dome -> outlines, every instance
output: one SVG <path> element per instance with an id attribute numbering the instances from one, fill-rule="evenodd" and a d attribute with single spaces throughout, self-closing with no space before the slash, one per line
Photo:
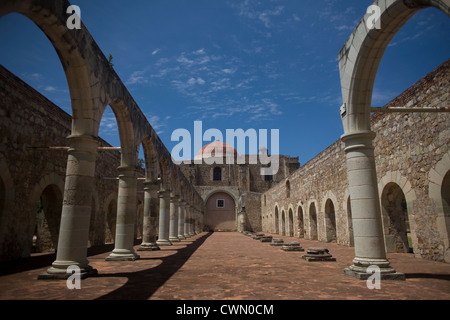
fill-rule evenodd
<path id="1" fill-rule="evenodd" d="M 238 155 L 238 154 L 235 148 L 228 144 L 219 140 L 217 140 L 204 146 L 202 148 L 196 155 L 194 160 L 198 160 L 203 158 L 218 157 L 222 157 L 233 156 L 235 159 Z"/>

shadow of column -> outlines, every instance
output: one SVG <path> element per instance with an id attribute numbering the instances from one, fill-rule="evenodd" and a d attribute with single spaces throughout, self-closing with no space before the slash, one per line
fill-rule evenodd
<path id="1" fill-rule="evenodd" d="M 98 274 L 97 277 L 125 277 L 129 279 L 124 285 L 109 293 L 97 298 L 96 300 L 145 300 L 149 298 L 172 276 L 179 270 L 190 257 L 206 240 L 212 233 L 210 232 L 200 237 L 187 246 L 178 250 L 176 254 L 171 255 L 167 257 L 161 258 L 164 261 L 156 267 L 136 272 L 125 272 L 110 274 Z"/>

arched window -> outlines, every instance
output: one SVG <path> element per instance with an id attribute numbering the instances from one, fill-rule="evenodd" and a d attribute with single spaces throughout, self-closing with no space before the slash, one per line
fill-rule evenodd
<path id="1" fill-rule="evenodd" d="M 290 183 L 289 179 L 286 183 L 286 197 L 289 198 L 290 196 Z"/>
<path id="2" fill-rule="evenodd" d="M 222 171 L 220 167 L 215 167 L 213 173 L 213 181 L 221 181 L 222 179 Z"/>

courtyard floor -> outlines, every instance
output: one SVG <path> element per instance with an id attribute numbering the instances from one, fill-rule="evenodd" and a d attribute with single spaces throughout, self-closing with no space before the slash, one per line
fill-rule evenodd
<path id="1" fill-rule="evenodd" d="M 343 300 L 350 299 L 357 300 L 450 300 L 450 264 L 441 263 L 414 258 L 413 254 L 389 254 L 388 257 L 394 269 L 406 275 L 406 281 L 381 281 L 381 289 L 369 290 L 365 281 L 344 275 L 343 269 L 351 264 L 354 257 L 354 248 L 341 246 L 334 243 L 326 243 L 276 235 L 272 236 L 289 241 L 299 241 L 304 250 L 310 247 L 326 247 L 337 261 L 333 262 L 308 262 L 301 257 L 307 252 L 287 252 L 239 233 L 216 232 L 200 234 L 167 247 L 161 247 L 160 251 L 137 251 L 141 258 L 133 262 L 106 262 L 104 258 L 109 255 L 112 246 L 103 248 L 103 252 L 89 250 L 90 265 L 98 270 L 98 276 L 92 277 L 82 280 L 80 290 L 68 290 L 65 280 L 36 280 L 39 274 L 44 273 L 54 259 L 54 255 L 44 255 L 0 266 L 0 300 L 93 300 L 97 299 L 116 300 L 186 300 Z"/>

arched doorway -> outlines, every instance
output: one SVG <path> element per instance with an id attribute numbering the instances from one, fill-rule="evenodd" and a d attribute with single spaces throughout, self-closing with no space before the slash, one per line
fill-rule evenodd
<path id="1" fill-rule="evenodd" d="M 6 199 L 6 188 L 4 183 L 1 177 L 0 178 L 0 222 L 3 215 L 3 212 L 5 207 Z M 1 231 L 1 227 L 0 229 Z"/>
<path id="2" fill-rule="evenodd" d="M 309 213 L 309 235 L 310 233 L 309 239 L 312 240 L 316 240 L 318 239 L 317 222 L 317 217 L 315 203 L 311 203 Z"/>
<path id="3" fill-rule="evenodd" d="M 288 214 L 288 236 L 293 237 L 294 235 L 294 229 L 293 214 L 292 209 L 289 209 Z"/>
<path id="4" fill-rule="evenodd" d="M 106 226 L 105 239 L 105 243 L 113 243 L 115 240 L 116 219 L 117 211 L 117 201 L 113 198 L 109 203 L 108 205 L 106 217 Z"/>
<path id="5" fill-rule="evenodd" d="M 304 222 L 303 209 L 300 205 L 297 210 L 298 222 L 298 234 L 299 238 L 304 238 L 304 233 L 305 235 L 304 228 Z"/>
<path id="6" fill-rule="evenodd" d="M 228 194 L 224 192 L 215 192 L 207 199 L 205 209 L 205 225 L 209 230 L 214 231 L 236 231 L 236 205 L 234 199 Z"/>
<path id="7" fill-rule="evenodd" d="M 325 216 L 326 234 L 327 242 L 331 242 L 336 241 L 336 225 L 335 212 L 334 205 L 331 199 L 327 199 L 325 206 Z"/>
<path id="8" fill-rule="evenodd" d="M 383 190 L 381 197 L 382 214 L 384 230 L 386 251 L 389 252 L 412 252 L 412 246 L 407 208 L 405 196 L 400 187 L 395 183 L 392 182 L 387 184 Z"/>
<path id="9" fill-rule="evenodd" d="M 275 207 L 275 233 L 278 234 L 279 234 L 279 216 L 278 207 Z"/>
<path id="10" fill-rule="evenodd" d="M 286 235 L 286 225 L 285 212 L 286 211 L 282 210 L 281 219 L 281 235 Z"/>
<path id="11" fill-rule="evenodd" d="M 450 171 L 448 171 L 444 177 L 441 188 L 441 193 L 442 201 L 443 211 L 446 216 L 450 216 Z"/>
<path id="12" fill-rule="evenodd" d="M 353 227 L 352 214 L 351 207 L 350 196 L 348 196 L 346 205 L 347 209 L 347 216 L 348 226 L 349 240 L 349 244 L 350 246 L 354 246 L 354 242 Z"/>
<path id="13" fill-rule="evenodd" d="M 43 191 L 36 205 L 36 219 L 34 231 L 32 238 L 32 253 L 48 252 L 52 252 L 56 250 L 58 241 L 63 198 L 62 193 L 56 185 L 48 185 Z"/>

